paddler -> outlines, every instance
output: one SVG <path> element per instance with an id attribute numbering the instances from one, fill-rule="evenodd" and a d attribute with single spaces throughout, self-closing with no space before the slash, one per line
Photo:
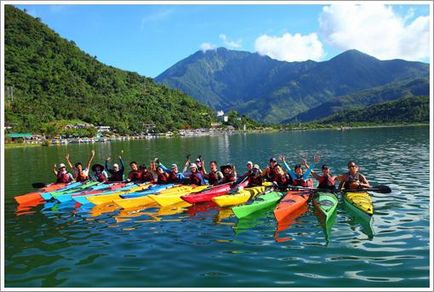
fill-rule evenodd
<path id="1" fill-rule="evenodd" d="M 303 165 L 308 169 L 304 172 L 301 164 L 297 164 L 294 166 L 294 170 L 292 170 L 289 166 L 286 161 L 285 156 L 281 155 L 280 158 L 288 172 L 290 176 L 292 181 L 291 184 L 292 186 L 311 187 L 313 186 L 313 183 L 311 179 L 308 179 L 309 175 L 310 175 L 312 170 L 315 165 L 319 160 L 319 155 L 315 155 L 314 160 L 314 162 L 310 167 L 307 163 L 306 159 L 304 157 L 302 161 Z"/>
<path id="2" fill-rule="evenodd" d="M 105 167 L 100 164 L 97 163 L 92 166 L 92 170 L 93 172 L 91 176 L 92 178 L 92 180 L 100 182 L 107 182 L 108 180 L 108 175 L 104 168 Z"/>
<path id="3" fill-rule="evenodd" d="M 157 183 L 160 184 L 168 184 L 169 182 L 169 174 L 165 172 L 161 165 L 156 168 L 157 170 L 156 175 L 157 173 Z"/>
<path id="4" fill-rule="evenodd" d="M 286 189 L 288 185 L 289 181 L 289 180 L 282 168 L 277 162 L 276 158 L 272 157 L 269 161 L 269 165 L 264 171 L 262 174 L 263 178 L 264 177 L 269 181 L 274 183 L 277 184 L 278 188 L 281 189 Z"/>
<path id="5" fill-rule="evenodd" d="M 68 183 L 73 181 L 74 180 L 72 174 L 67 172 L 65 164 L 61 163 L 60 162 L 59 167 L 58 169 L 55 163 L 53 166 L 53 171 L 56 176 L 56 183 Z"/>
<path id="6" fill-rule="evenodd" d="M 141 176 L 140 181 L 146 183 L 144 182 L 149 182 L 153 183 L 157 181 L 156 180 L 152 171 L 149 171 L 145 164 L 142 164 L 139 169 L 141 173 Z M 151 167 L 152 169 L 152 166 Z"/>
<path id="7" fill-rule="evenodd" d="M 357 164 L 353 161 L 349 161 L 347 165 L 348 168 L 348 172 L 339 176 L 335 178 L 340 181 L 339 189 L 350 189 L 352 190 L 357 189 L 370 188 L 371 187 L 368 181 L 365 176 L 360 173 L 359 172 L 359 168 Z"/>
<path id="8" fill-rule="evenodd" d="M 335 190 L 335 184 L 336 176 L 331 175 L 330 170 L 328 166 L 324 164 L 321 168 L 322 172 L 322 175 L 318 175 L 313 169 L 311 172 L 312 176 L 319 182 L 317 188 L 322 189 L 327 189 L 331 191 Z"/>
<path id="9" fill-rule="evenodd" d="M 224 177 L 222 172 L 218 170 L 216 161 L 211 161 L 209 164 L 210 168 L 210 172 L 208 174 L 204 166 L 204 174 L 205 172 L 204 178 L 209 181 L 207 182 L 211 185 L 216 185 L 220 183 L 220 182 L 223 178 Z"/>
<path id="10" fill-rule="evenodd" d="M 254 165 L 252 161 L 248 161 L 246 167 L 247 165 L 247 172 L 242 175 L 241 178 L 243 178 L 247 177 L 248 179 L 248 187 L 259 186 L 261 186 L 263 181 L 262 173 L 260 168 L 258 164 Z"/>
<path id="11" fill-rule="evenodd" d="M 128 175 L 127 181 L 132 182 L 137 182 L 137 183 L 142 181 L 142 172 L 143 171 L 139 170 L 138 165 L 136 161 L 132 161 L 129 165 L 131 169 L 131 170 Z"/>
<path id="12" fill-rule="evenodd" d="M 173 183 L 177 184 L 184 183 L 186 179 L 185 175 L 183 173 L 179 173 L 178 167 L 175 163 L 171 165 L 171 169 L 167 168 L 165 165 L 160 162 L 158 158 L 155 158 L 155 161 L 158 165 L 160 167 L 167 173 L 169 177 L 168 180 L 169 183 Z"/>
<path id="13" fill-rule="evenodd" d="M 191 163 L 190 166 L 190 170 L 191 172 L 189 176 L 190 184 L 193 184 L 197 186 L 204 185 L 206 184 L 202 175 L 198 170 L 197 166 L 195 163 Z"/>
<path id="14" fill-rule="evenodd" d="M 223 174 L 223 178 L 220 183 L 222 184 L 231 182 L 235 182 L 237 179 L 237 174 L 234 166 L 230 164 L 227 164 L 220 167 Z"/>
<path id="15" fill-rule="evenodd" d="M 196 163 L 198 170 L 201 174 L 203 177 L 206 173 L 205 172 L 204 166 L 204 162 L 205 163 L 200 154 L 196 160 Z"/>
<path id="16" fill-rule="evenodd" d="M 89 159 L 85 168 L 83 169 L 82 163 L 80 162 L 75 163 L 74 167 L 70 160 L 70 155 L 68 154 L 65 156 L 67 163 L 72 170 L 75 181 L 79 182 L 83 182 L 89 179 L 89 171 L 91 163 L 95 155 L 95 151 L 93 150 L 92 149 L 91 154 L 91 155 Z"/>
<path id="17" fill-rule="evenodd" d="M 108 165 L 108 161 L 110 161 L 111 157 L 107 157 L 105 161 L 105 168 L 109 174 L 109 176 L 108 180 L 111 181 L 123 181 L 124 179 L 124 164 L 121 155 L 119 155 L 119 164 L 115 163 L 113 165 L 111 169 L 110 169 Z"/>

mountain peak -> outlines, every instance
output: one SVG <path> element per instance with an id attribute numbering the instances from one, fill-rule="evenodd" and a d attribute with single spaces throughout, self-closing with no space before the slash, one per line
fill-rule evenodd
<path id="1" fill-rule="evenodd" d="M 347 50 L 331 59 L 330 60 L 330 61 L 343 60 L 355 61 L 360 60 L 366 61 L 367 60 L 375 61 L 379 61 L 378 59 L 374 57 L 362 52 L 355 49 L 350 49 L 352 50 Z"/>

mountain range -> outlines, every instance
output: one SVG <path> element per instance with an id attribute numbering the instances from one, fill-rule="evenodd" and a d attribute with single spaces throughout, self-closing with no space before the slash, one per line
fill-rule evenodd
<path id="1" fill-rule="evenodd" d="M 381 60 L 356 50 L 348 50 L 327 61 L 319 62 L 312 61 L 294 62 L 279 61 L 254 53 L 217 48 L 213 50 L 199 51 L 180 61 L 155 78 L 157 82 L 182 91 L 216 110 L 235 110 L 251 118 L 268 123 L 286 123 L 316 120 L 355 106 L 367 106 L 411 96 L 429 95 L 429 65 L 425 63 L 400 60 Z"/>

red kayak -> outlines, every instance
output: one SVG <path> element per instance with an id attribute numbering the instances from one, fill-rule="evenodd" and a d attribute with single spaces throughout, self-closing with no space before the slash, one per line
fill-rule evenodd
<path id="1" fill-rule="evenodd" d="M 187 202 L 191 204 L 199 203 L 203 202 L 207 202 L 211 201 L 214 197 L 220 196 L 226 194 L 232 190 L 230 189 L 235 189 L 240 186 L 245 187 L 249 184 L 247 180 L 237 185 L 233 186 L 232 187 L 232 183 L 229 183 L 215 186 L 200 192 L 196 193 L 192 193 L 187 195 L 181 196 L 182 199 Z"/>
<path id="2" fill-rule="evenodd" d="M 274 214 L 276 219 L 278 223 L 283 220 L 292 213 L 302 206 L 306 204 L 310 196 L 310 192 L 306 190 L 292 190 L 287 192 L 287 193 L 281 200 L 274 210 Z"/>
<path id="3" fill-rule="evenodd" d="M 62 188 L 66 186 L 68 184 L 63 183 L 55 184 L 57 183 L 53 183 L 35 192 L 28 193 L 23 195 L 15 196 L 14 198 L 17 202 L 19 204 L 24 204 L 33 202 L 38 201 L 42 199 L 40 195 L 41 193 L 54 191 Z"/>

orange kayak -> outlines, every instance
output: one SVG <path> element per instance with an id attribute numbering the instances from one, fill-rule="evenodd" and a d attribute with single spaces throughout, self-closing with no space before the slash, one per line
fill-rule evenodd
<path id="1" fill-rule="evenodd" d="M 276 219 L 278 223 L 283 220 L 302 206 L 306 204 L 310 196 L 309 191 L 303 190 L 292 190 L 287 192 L 287 194 L 281 199 L 279 203 L 274 210 L 274 214 Z"/>
<path id="2" fill-rule="evenodd" d="M 68 184 L 63 183 L 55 184 L 57 183 L 53 183 L 35 192 L 31 192 L 23 195 L 15 196 L 14 198 L 18 204 L 25 204 L 41 200 L 42 198 L 40 194 L 46 192 L 54 191 L 62 188 L 66 186 Z"/>

